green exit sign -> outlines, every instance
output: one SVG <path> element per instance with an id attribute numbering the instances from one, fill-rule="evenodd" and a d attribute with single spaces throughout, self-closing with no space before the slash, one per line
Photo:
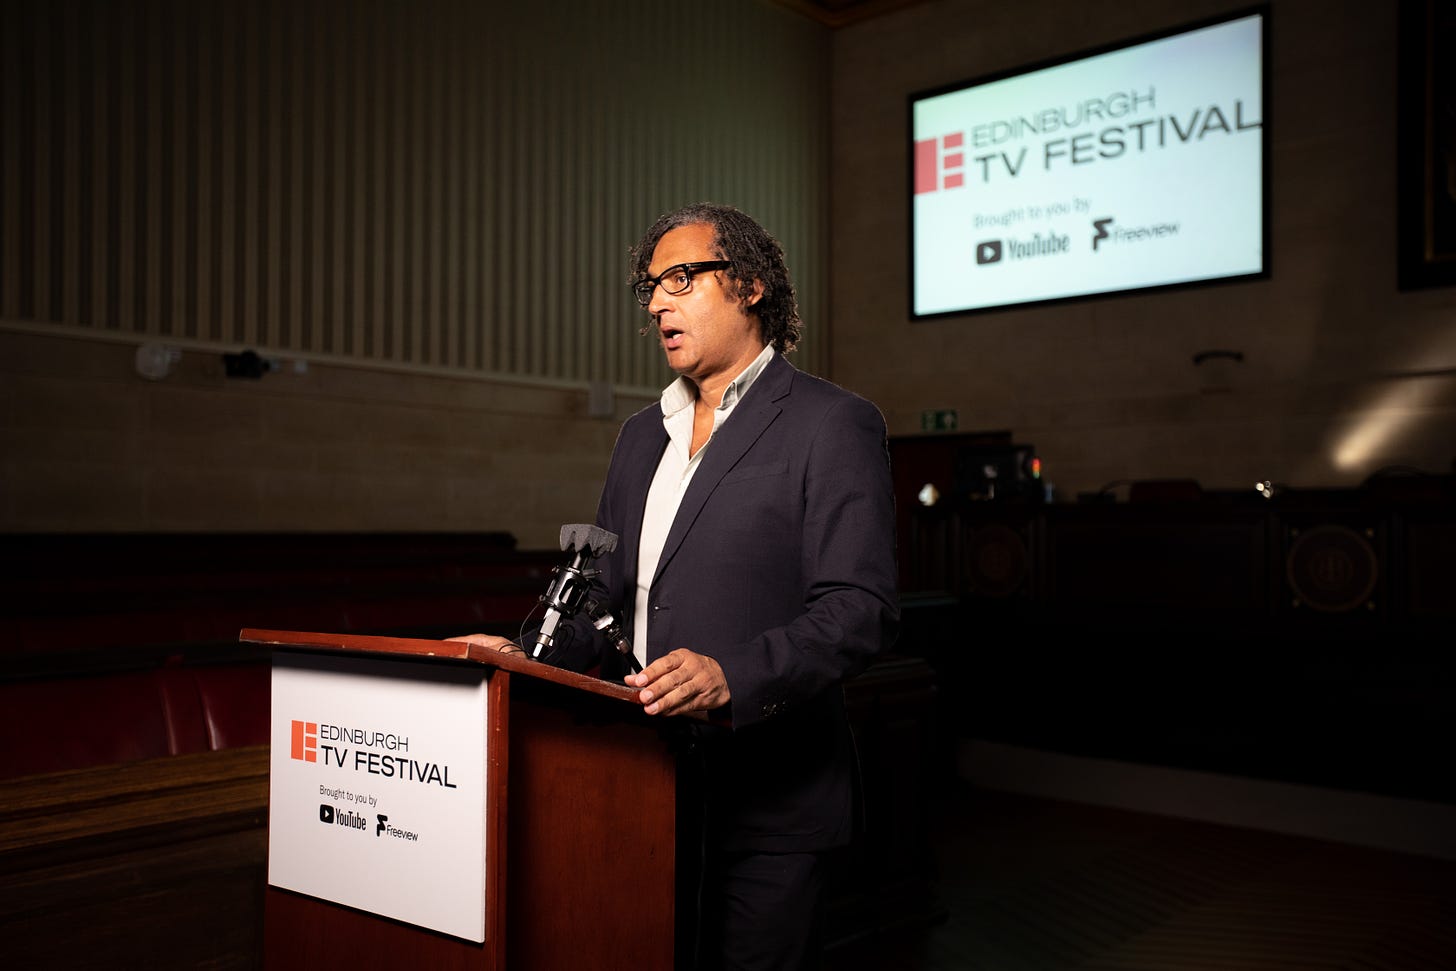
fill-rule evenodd
<path id="1" fill-rule="evenodd" d="M 956 430 L 958 423 L 956 409 L 922 410 L 922 431 L 939 431 Z"/>

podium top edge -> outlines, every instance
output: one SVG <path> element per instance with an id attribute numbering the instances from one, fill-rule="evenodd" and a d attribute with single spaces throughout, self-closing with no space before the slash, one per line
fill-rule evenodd
<path id="1" fill-rule="evenodd" d="M 607 681 L 533 660 L 524 654 L 503 654 L 468 642 L 458 641 L 319 632 L 265 630 L 246 628 L 239 633 L 239 641 L 277 648 L 329 653 L 352 653 L 384 658 L 438 659 L 469 662 L 559 684 L 630 703 L 637 704 L 637 690 L 619 683 Z"/>

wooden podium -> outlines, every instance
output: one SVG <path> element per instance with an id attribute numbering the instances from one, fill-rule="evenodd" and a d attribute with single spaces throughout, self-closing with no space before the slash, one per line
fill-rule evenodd
<path id="1" fill-rule="evenodd" d="M 679 770 L 679 747 L 689 736 L 682 719 L 653 719 L 641 713 L 632 688 L 549 666 L 518 654 L 505 655 L 460 642 L 247 629 L 239 640 L 270 646 L 275 652 L 356 657 L 382 666 L 402 660 L 426 664 L 481 665 L 486 682 L 485 859 L 458 859 L 458 867 L 484 867 L 485 903 L 483 944 L 271 885 L 266 890 L 264 945 L 266 968 L 409 968 L 550 971 L 557 969 L 668 969 L 691 966 L 694 929 L 692 906 L 697 869 L 695 796 L 684 791 L 693 773 Z"/>

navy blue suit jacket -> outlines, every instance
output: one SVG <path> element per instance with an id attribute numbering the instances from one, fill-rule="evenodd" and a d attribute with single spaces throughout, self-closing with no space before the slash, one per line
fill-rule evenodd
<path id="1" fill-rule="evenodd" d="M 726 677 L 732 700 L 713 720 L 726 727 L 703 736 L 711 830 L 726 848 L 792 853 L 840 846 L 852 837 L 857 769 L 841 685 L 892 643 L 899 622 L 893 498 L 884 418 L 870 401 L 803 372 L 775 355 L 714 435 L 686 492 L 666 540 L 650 590 L 648 661 L 680 647 L 716 658 Z M 607 604 L 630 627 L 645 498 L 668 438 L 656 403 L 628 419 L 619 433 L 598 508 L 598 525 L 618 535 L 618 548 L 598 562 Z M 582 670 L 601 663 L 604 676 L 621 675 L 618 657 L 579 620 L 559 662 Z"/>

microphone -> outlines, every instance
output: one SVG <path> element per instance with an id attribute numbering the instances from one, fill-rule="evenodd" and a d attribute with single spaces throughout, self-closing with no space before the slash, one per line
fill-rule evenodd
<path id="1" fill-rule="evenodd" d="M 574 553 L 567 567 L 553 569 L 553 580 L 541 600 L 547 605 L 543 622 L 530 656 L 539 660 L 553 644 L 557 627 L 562 619 L 574 616 L 583 606 L 592 580 L 600 572 L 588 569 L 590 561 L 615 549 L 618 541 L 617 535 L 590 524 L 568 524 L 561 528 L 560 541 L 561 549 Z"/>
<path id="2" fill-rule="evenodd" d="M 640 672 L 641 668 L 633 652 L 631 642 L 625 637 L 620 624 L 604 606 L 594 599 L 587 599 L 585 606 L 586 614 L 591 620 L 595 629 L 602 632 L 607 639 L 626 660 L 630 670 L 634 673 Z"/>

